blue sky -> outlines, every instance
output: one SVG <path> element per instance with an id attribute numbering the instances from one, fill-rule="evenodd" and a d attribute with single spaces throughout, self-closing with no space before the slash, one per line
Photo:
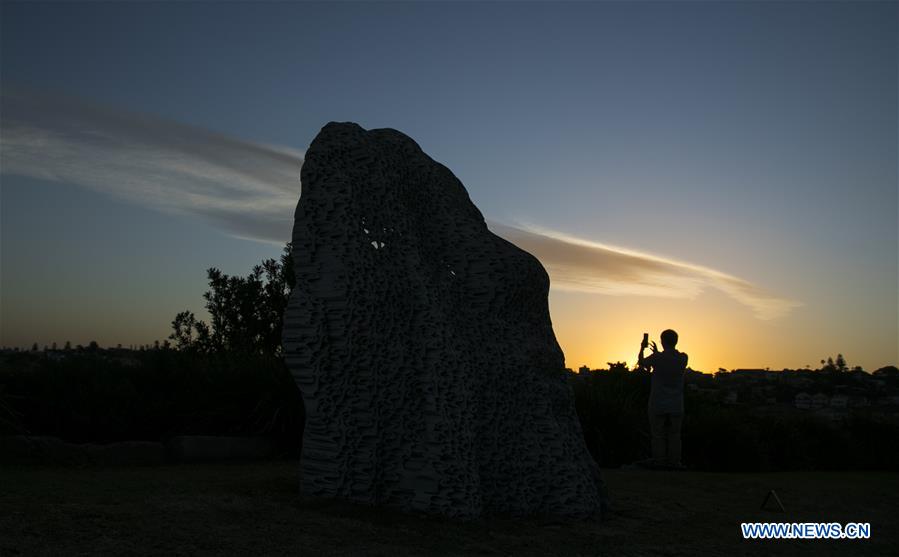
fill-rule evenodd
<path id="1" fill-rule="evenodd" d="M 10 123 L 25 125 L 33 118 L 48 133 L 60 133 L 42 107 L 98 107 L 108 124 L 119 112 L 218 132 L 239 141 L 300 155 L 324 123 L 334 120 L 401 129 L 457 175 L 488 220 L 620 248 L 737 277 L 787 304 L 777 318 L 761 320 L 753 308 L 702 284 L 666 296 L 621 288 L 600 293 L 553 289 L 551 307 L 557 334 L 572 366 L 629 357 L 642 332 L 674 326 L 701 367 L 802 366 L 842 350 L 850 362 L 873 367 L 897 362 L 897 3 L 638 3 L 128 3 L 2 4 L 3 171 L 0 198 L 2 245 L 2 344 L 65 342 L 137 343 L 165 337 L 173 314 L 184 308 L 201 309 L 205 268 L 215 265 L 229 272 L 246 272 L 254 261 L 277 254 L 277 245 L 235 238 L 235 226 L 140 195 L 147 182 L 119 190 L 106 162 L 93 166 L 92 186 L 81 170 L 42 175 L 17 158 Z M 14 104 L 8 91 L 47 93 L 46 104 Z M 136 172 L 152 175 L 138 148 L 126 152 Z M 153 137 L 177 150 L 183 128 Z M 239 207 L 221 218 L 241 219 Z M 290 197 L 290 184 L 273 196 Z"/>

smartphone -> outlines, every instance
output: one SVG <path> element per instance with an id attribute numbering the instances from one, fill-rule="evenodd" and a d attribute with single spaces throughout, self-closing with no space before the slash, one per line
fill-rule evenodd
<path id="1" fill-rule="evenodd" d="M 648 346 L 649 342 L 648 337 L 648 333 L 644 333 L 643 336 L 643 338 L 641 344 L 642 347 L 645 348 Z"/>

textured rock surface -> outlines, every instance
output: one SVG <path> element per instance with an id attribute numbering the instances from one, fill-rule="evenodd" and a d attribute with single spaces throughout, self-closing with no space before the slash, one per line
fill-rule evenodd
<path id="1" fill-rule="evenodd" d="M 296 210 L 292 244 L 297 279 L 285 318 L 283 341 L 287 363 L 302 393 L 307 413 L 302 452 L 302 488 L 305 493 L 467 518 L 486 512 L 535 513 L 582 516 L 599 511 L 602 483 L 598 469 L 586 449 L 548 311 L 548 276 L 536 258 L 490 232 L 460 181 L 445 167 L 429 158 L 412 139 L 393 129 L 365 130 L 352 123 L 331 123 L 324 127 L 308 149 L 302 171 L 302 194 Z"/>

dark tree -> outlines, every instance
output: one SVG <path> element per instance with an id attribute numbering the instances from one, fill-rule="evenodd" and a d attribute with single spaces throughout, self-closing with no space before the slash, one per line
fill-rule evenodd
<path id="1" fill-rule="evenodd" d="M 210 331 L 208 325 L 204 322 L 196 319 L 194 313 L 186 310 L 177 314 L 172 323 L 173 332 L 168 338 L 173 340 L 175 349 L 185 351 L 210 352 L 213 350 Z"/>
<path id="2" fill-rule="evenodd" d="M 836 370 L 840 372 L 845 372 L 849 368 L 844 357 L 842 354 L 838 354 L 835 363 Z"/>
<path id="3" fill-rule="evenodd" d="M 890 377 L 894 377 L 899 376 L 899 369 L 895 366 L 892 365 L 879 368 L 872 373 L 876 376 Z"/>
<path id="4" fill-rule="evenodd" d="M 607 362 L 608 368 L 610 372 L 627 372 L 628 368 L 626 362 Z"/>
<path id="5" fill-rule="evenodd" d="M 203 294 L 210 317 L 210 324 L 198 319 L 190 310 L 179 313 L 172 322 L 173 332 L 170 337 L 176 349 L 203 352 L 233 352 L 266 355 L 280 355 L 281 349 L 282 319 L 294 281 L 291 247 L 289 242 L 285 247 L 279 260 L 267 259 L 255 266 L 250 274 L 245 277 L 226 275 L 216 268 L 210 268 L 207 272 L 210 290 Z"/>
<path id="6" fill-rule="evenodd" d="M 824 371 L 834 373 L 839 373 L 848 371 L 849 367 L 845 359 L 842 354 L 838 354 L 835 361 L 833 357 L 829 357 L 825 360 L 821 360 L 822 367 L 820 371 Z"/>

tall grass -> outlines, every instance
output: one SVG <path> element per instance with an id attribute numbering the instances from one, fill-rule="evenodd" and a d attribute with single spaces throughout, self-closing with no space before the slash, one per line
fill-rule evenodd
<path id="1" fill-rule="evenodd" d="M 869 411 L 852 413 L 846 422 L 833 422 L 818 416 L 795 412 L 778 415 L 760 415 L 747 406 L 726 406 L 709 399 L 693 396 L 688 392 L 685 398 L 685 414 L 682 433 L 684 462 L 689 468 L 714 471 L 740 471 L 872 469 L 899 470 L 899 419 Z M 647 407 L 650 382 L 648 374 L 632 372 L 603 372 L 585 376 L 575 376 L 571 378 L 578 413 L 589 451 L 602 467 L 616 467 L 650 456 Z"/>
<path id="2" fill-rule="evenodd" d="M 108 442 L 128 440 L 162 440 L 174 435 L 191 434 L 276 436 L 298 452 L 305 418 L 300 393 L 280 358 L 231 354 L 195 354 L 163 349 L 132 353 L 125 360 L 112 353 L 76 353 L 60 362 L 25 354 L 7 356 L 0 360 L 0 435 L 22 434 L 49 435 L 76 442 Z M 753 471 L 806 469 L 899 469 L 899 425 L 896 418 L 871 412 L 851 414 L 846 423 L 833 423 L 808 414 L 758 415 L 745 406 L 724 406 L 715 401 L 687 394 L 683 430 L 683 460 L 692 469 L 724 471 Z M 615 371 L 571 377 L 576 407 L 588 449 L 602 467 L 617 467 L 650 456 L 647 405 L 650 384 L 648 374 Z"/>
<path id="3" fill-rule="evenodd" d="M 600 466 L 615 467 L 643 458 L 648 451 L 649 443 L 647 408 L 649 385 L 639 374 L 624 372 L 612 372 L 572 377 L 576 408 L 583 429 L 588 449 Z"/>
<path id="4" fill-rule="evenodd" d="M 167 350 L 151 350 L 139 354 L 137 361 L 127 362 L 99 354 L 78 354 L 60 361 L 40 359 L 8 358 L 0 364 L 0 392 L 4 393 L 3 404 L 17 420 L 0 420 L 0 431 L 5 434 L 27 431 L 36 434 L 57 436 L 75 442 L 108 442 L 124 440 L 158 440 L 181 434 L 248 435 L 300 434 L 303 417 L 299 392 L 280 358 L 232 354 L 200 355 Z"/>

